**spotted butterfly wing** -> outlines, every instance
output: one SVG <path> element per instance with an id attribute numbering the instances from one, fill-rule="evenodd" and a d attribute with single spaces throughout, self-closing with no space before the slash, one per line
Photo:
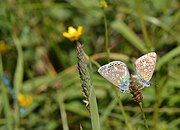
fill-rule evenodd
<path id="1" fill-rule="evenodd" d="M 129 72 L 126 65 L 123 62 L 119 61 L 113 61 L 109 63 L 100 67 L 98 70 L 98 71 L 103 77 L 116 86 L 120 88 L 120 91 L 124 93 L 125 91 L 129 89 Z"/>
<path id="2" fill-rule="evenodd" d="M 149 53 L 144 55 L 137 59 L 135 63 L 134 64 L 135 70 L 137 75 L 142 81 L 146 82 L 150 81 L 150 80 L 152 77 L 153 73 L 155 69 L 156 63 L 156 57 L 157 57 L 155 52 L 151 52 Z"/>

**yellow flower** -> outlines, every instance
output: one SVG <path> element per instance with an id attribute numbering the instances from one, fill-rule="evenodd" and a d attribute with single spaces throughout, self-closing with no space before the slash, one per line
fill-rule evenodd
<path id="1" fill-rule="evenodd" d="M 8 50 L 8 47 L 6 43 L 5 45 L 5 43 L 2 39 L 0 42 L 0 53 L 2 53 Z"/>
<path id="2" fill-rule="evenodd" d="M 76 30 L 74 27 L 70 26 L 69 28 L 68 26 L 68 32 L 64 32 L 63 35 L 65 37 L 72 41 L 77 40 L 79 39 L 82 34 L 83 28 L 82 26 L 78 26 L 78 27 Z"/>
<path id="3" fill-rule="evenodd" d="M 18 96 L 18 101 L 20 106 L 22 107 L 26 107 L 30 105 L 32 101 L 32 97 L 28 95 L 20 94 Z"/>

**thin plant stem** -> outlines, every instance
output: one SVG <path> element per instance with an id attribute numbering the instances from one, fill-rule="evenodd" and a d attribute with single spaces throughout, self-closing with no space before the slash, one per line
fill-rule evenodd
<path id="1" fill-rule="evenodd" d="M 143 118 L 146 129 L 149 130 L 148 124 L 146 119 L 144 111 L 143 112 L 142 102 L 140 102 L 139 104 L 139 108 L 140 107 Z"/>
<path id="2" fill-rule="evenodd" d="M 159 97 L 160 97 L 159 93 L 159 89 L 157 88 L 155 88 L 156 101 L 154 107 L 153 120 L 154 118 L 154 130 L 157 130 L 158 117 L 159 105 Z"/>
<path id="3" fill-rule="evenodd" d="M 105 12 L 105 10 L 103 10 L 104 23 L 105 35 L 105 41 L 106 49 L 107 57 L 107 61 L 110 62 L 110 53 L 109 44 L 108 31 L 107 24 L 107 20 Z"/>
<path id="4" fill-rule="evenodd" d="M 154 130 L 157 130 L 158 128 L 158 122 L 159 110 L 160 100 L 160 96 L 163 90 L 163 88 L 164 88 L 167 81 L 167 76 L 164 76 L 164 78 L 163 76 L 159 82 L 160 82 L 159 85 L 160 83 L 159 87 L 155 87 L 156 103 L 155 101 L 154 110 L 153 116 L 154 122 Z"/>
<path id="5" fill-rule="evenodd" d="M 151 48 L 151 43 L 149 39 L 147 31 L 143 17 L 142 10 L 142 4 L 141 0 L 135 0 L 136 5 L 137 9 L 137 13 L 140 21 L 141 26 L 144 39 L 147 47 L 150 48 Z"/>
<path id="6" fill-rule="evenodd" d="M 127 117 L 122 104 L 119 92 L 117 91 L 115 87 L 112 88 L 114 89 L 118 102 L 119 106 L 121 111 L 126 125 L 128 129 L 128 130 L 132 130 L 132 126 L 130 124 L 128 120 L 128 117 Z"/>

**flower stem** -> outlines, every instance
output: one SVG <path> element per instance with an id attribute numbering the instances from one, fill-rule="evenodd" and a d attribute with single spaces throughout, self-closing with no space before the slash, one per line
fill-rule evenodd
<path id="1" fill-rule="evenodd" d="M 107 24 L 107 20 L 105 12 L 105 10 L 103 10 L 104 23 L 105 35 L 105 43 L 106 47 L 107 59 L 109 63 L 110 61 L 110 53 L 109 44 L 108 31 Z"/>
<path id="2" fill-rule="evenodd" d="M 143 112 L 142 102 L 140 102 L 139 104 L 139 108 L 140 107 L 143 118 L 146 129 L 149 130 L 148 124 L 146 119 L 144 111 Z"/>
<path id="3" fill-rule="evenodd" d="M 156 94 L 156 101 L 154 107 L 154 111 L 153 115 L 154 121 L 154 130 L 157 130 L 158 117 L 159 105 L 159 97 L 160 97 L 158 88 L 157 87 L 155 92 Z"/>
<path id="4" fill-rule="evenodd" d="M 132 130 L 132 126 L 130 124 L 128 120 L 128 117 L 127 117 L 122 104 L 119 92 L 117 91 L 115 87 L 112 88 L 114 89 L 118 102 L 119 106 L 121 111 L 126 125 L 128 129 L 128 130 Z"/>

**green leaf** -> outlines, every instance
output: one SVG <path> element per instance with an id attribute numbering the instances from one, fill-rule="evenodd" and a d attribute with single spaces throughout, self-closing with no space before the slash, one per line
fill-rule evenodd
<path id="1" fill-rule="evenodd" d="M 143 53 L 147 53 L 148 51 L 148 49 L 144 46 L 145 44 L 130 28 L 123 22 L 120 20 L 116 21 L 118 20 L 114 21 L 112 24 L 112 27 L 127 39 L 130 43 L 131 44 L 135 47 L 140 51 Z"/>
<path id="2" fill-rule="evenodd" d="M 13 36 L 14 43 L 16 47 L 18 55 L 16 67 L 14 77 L 14 86 L 16 94 L 20 92 L 19 91 L 22 86 L 23 78 L 24 68 L 23 53 L 22 48 L 19 41 L 16 36 Z"/>
<path id="3" fill-rule="evenodd" d="M 20 88 L 21 88 L 23 83 L 24 69 L 23 53 L 23 52 L 20 41 L 19 40 L 16 36 L 17 35 L 13 35 L 14 44 L 15 44 L 17 51 L 18 55 L 16 67 L 14 77 L 13 81 L 14 80 L 13 84 L 14 82 L 14 89 L 17 96 L 20 92 Z M 15 104 L 14 108 L 15 107 L 14 117 L 16 121 L 15 124 L 15 129 L 18 129 L 19 127 L 20 122 L 19 107 L 18 101 L 16 99 L 14 106 Z"/>
<path id="4" fill-rule="evenodd" d="M 157 63 L 156 69 L 159 70 L 162 66 L 168 62 L 174 57 L 178 55 L 180 55 L 180 46 L 177 47 L 166 54 L 160 59 Z"/>

